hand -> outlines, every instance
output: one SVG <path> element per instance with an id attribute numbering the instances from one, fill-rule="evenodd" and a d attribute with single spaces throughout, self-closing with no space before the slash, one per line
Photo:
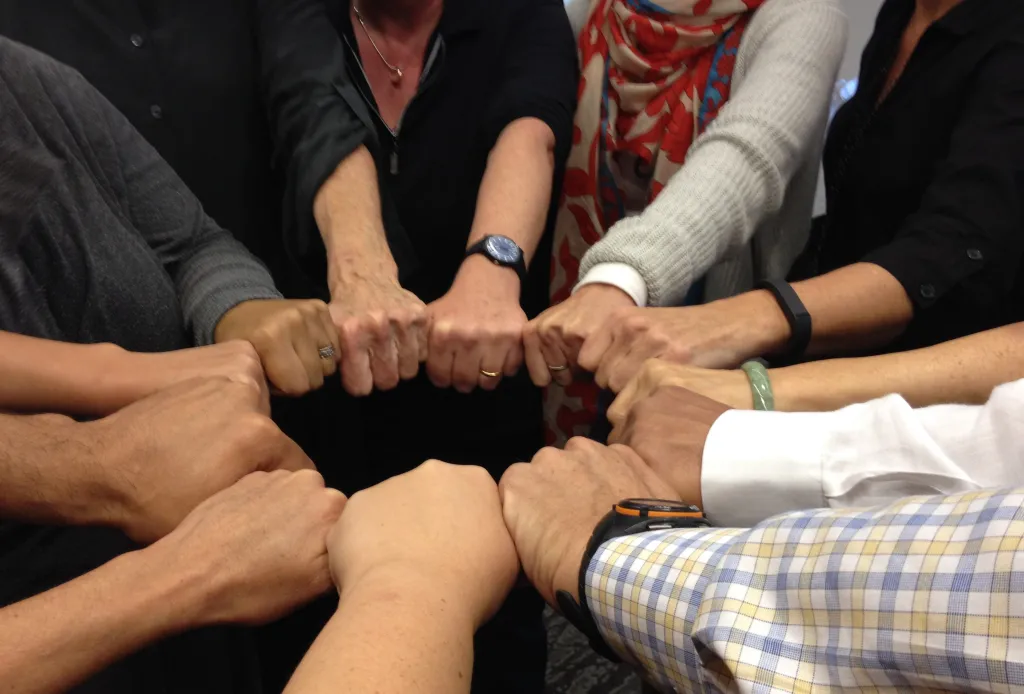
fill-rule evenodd
<path id="1" fill-rule="evenodd" d="M 318 300 L 255 300 L 241 303 L 224 314 L 215 329 L 215 339 L 218 343 L 230 340 L 245 340 L 251 343 L 259 355 L 267 377 L 278 390 L 287 395 L 300 396 L 323 385 L 324 379 L 335 372 L 341 351 L 336 331 L 326 304 Z M 328 358 L 321 356 L 320 349 L 329 347 L 335 356 Z"/>
<path id="2" fill-rule="evenodd" d="M 607 414 L 609 422 L 614 426 L 624 424 L 627 414 L 640 402 L 648 398 L 660 388 L 673 386 L 685 389 L 736 409 L 753 410 L 753 398 L 749 380 L 745 373 L 739 370 L 706 369 L 672 363 L 659 359 L 652 359 L 644 363 L 639 372 L 624 388 L 610 407 Z"/>
<path id="3" fill-rule="evenodd" d="M 448 604 L 478 627 L 494 614 L 513 585 L 519 568 L 515 548 L 505 527 L 496 485 L 488 473 L 480 468 L 429 461 L 416 469 L 354 495 L 328 539 L 332 575 L 343 595 L 359 586 L 415 582 L 447 597 Z"/>
<path id="4" fill-rule="evenodd" d="M 341 338 L 341 366 L 343 386 L 353 396 L 367 396 L 373 389 L 388 390 L 395 388 L 400 381 L 414 378 L 427 355 L 427 316 L 425 306 L 415 295 L 401 287 L 394 278 L 369 278 L 360 276 L 359 280 L 332 287 L 331 315 Z"/>
<path id="5" fill-rule="evenodd" d="M 572 371 L 577 365 L 577 356 L 588 337 L 607 323 L 620 309 L 635 308 L 634 300 L 622 290 L 612 285 L 602 284 L 591 284 L 583 287 L 563 303 L 553 306 L 531 322 L 524 331 L 523 339 L 526 363 L 533 381 L 539 387 L 546 387 L 553 381 L 567 386 L 572 380 Z M 550 367 L 563 367 L 569 367 L 552 371 Z"/>
<path id="6" fill-rule="evenodd" d="M 178 567 L 193 574 L 205 597 L 193 622 L 206 625 L 230 623 L 257 625 L 275 620 L 329 589 L 331 585 L 325 539 L 345 504 L 345 496 L 333 489 L 325 489 L 322 477 L 314 471 L 304 470 L 297 472 L 254 473 L 205 501 L 189 514 L 171 534 L 144 551 L 167 567 Z"/>
<path id="7" fill-rule="evenodd" d="M 82 425 L 85 446 L 96 458 L 95 467 L 103 471 L 110 501 L 108 521 L 139 542 L 149 542 L 168 534 L 198 504 L 253 471 L 313 469 L 313 464 L 295 443 L 281 432 L 263 412 L 259 391 L 223 377 L 202 379 L 180 384 L 136 403 L 104 419 Z"/>
<path id="8" fill-rule="evenodd" d="M 526 575 L 549 604 L 555 605 L 555 596 L 558 590 L 565 590 L 578 598 L 578 579 L 583 555 L 590 537 L 602 517 L 618 502 L 627 498 L 653 498 L 679 500 L 671 487 L 656 476 L 634 452 L 622 446 L 606 447 L 586 439 L 575 438 L 568 443 L 564 451 L 548 448 L 539 452 L 531 464 L 515 464 L 507 470 L 500 483 L 505 522 L 513 538 Z"/>
<path id="9" fill-rule="evenodd" d="M 661 479 L 666 480 L 682 500 L 702 507 L 701 480 L 703 453 L 706 440 L 714 423 L 729 407 L 679 387 L 673 386 L 660 386 L 655 388 L 647 398 L 634 402 L 627 411 L 623 406 L 608 415 L 614 426 L 609 441 L 630 447 Z"/>
<path id="10" fill-rule="evenodd" d="M 789 339 L 790 327 L 773 297 L 765 291 L 755 291 L 736 297 L 704 305 L 678 308 L 637 308 L 621 311 L 588 337 L 580 351 L 578 359 L 580 367 L 595 373 L 595 380 L 601 387 L 620 392 L 648 359 L 658 358 L 675 363 L 718 369 L 735 368 L 745 360 L 780 348 Z"/>
<path id="11" fill-rule="evenodd" d="M 110 388 L 105 390 L 118 394 L 101 408 L 104 414 L 111 413 L 170 387 L 200 378 L 223 378 L 248 387 L 258 394 L 261 412 L 269 415 L 270 409 L 269 393 L 260 358 L 255 349 L 248 341 L 235 340 L 202 347 L 159 353 L 130 352 L 111 345 L 105 346 L 107 368 L 103 369 Z"/>
<path id="12" fill-rule="evenodd" d="M 468 393 L 478 386 L 485 390 L 495 390 L 503 376 L 514 376 L 522 362 L 522 331 L 528 320 L 519 303 L 519 280 L 513 270 L 496 266 L 484 257 L 477 255 L 467 258 L 449 292 L 428 307 L 431 320 L 427 366 L 428 375 L 435 386 L 442 388 L 454 386 L 459 392 Z M 498 376 L 485 376 L 484 370 Z"/>

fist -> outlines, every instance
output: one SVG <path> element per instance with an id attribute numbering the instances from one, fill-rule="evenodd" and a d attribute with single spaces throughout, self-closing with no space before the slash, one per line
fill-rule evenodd
<path id="1" fill-rule="evenodd" d="M 326 303 L 316 300 L 256 300 L 242 303 L 225 313 L 216 326 L 215 339 L 218 343 L 234 340 L 245 340 L 252 344 L 260 358 L 267 378 L 282 394 L 293 396 L 299 396 L 322 386 L 325 378 L 336 372 L 340 349 L 336 331 Z"/>
<path id="2" fill-rule="evenodd" d="M 415 295 L 401 287 L 396 281 L 384 280 L 374 283 L 358 283 L 333 290 L 330 313 L 341 339 L 341 366 L 343 386 L 353 396 L 367 396 L 373 389 L 388 390 L 395 388 L 400 381 L 414 378 L 427 354 L 427 317 L 425 305 Z"/>
<path id="3" fill-rule="evenodd" d="M 656 476 L 634 452 L 622 446 L 603 446 L 586 439 L 571 439 L 564 451 L 549 448 L 540 451 L 530 464 L 517 464 L 507 470 L 499 484 L 505 521 L 512 536 L 526 575 L 549 604 L 555 605 L 555 596 L 558 590 L 565 590 L 578 598 L 578 579 L 583 555 L 590 537 L 601 518 L 618 502 L 627 498 L 654 498 L 679 500 L 671 487 Z"/>
<path id="4" fill-rule="evenodd" d="M 480 626 L 496 611 L 513 585 L 519 569 L 515 549 L 504 523 L 496 485 L 490 475 L 482 468 L 429 461 L 416 469 L 354 495 L 328 539 L 332 573 L 341 593 L 358 586 L 415 580 L 432 593 L 444 595 L 453 609 L 462 611 L 475 626 Z"/>
<path id="5" fill-rule="evenodd" d="M 112 522 L 138 542 L 151 542 L 169 533 L 195 506 L 253 471 L 313 469 L 313 463 L 264 413 L 264 404 L 259 392 L 247 385 L 222 377 L 193 380 L 167 389 L 104 418 L 84 425 L 84 435 L 100 466 L 109 471 L 110 497 L 113 501 Z"/>
<path id="6" fill-rule="evenodd" d="M 615 286 L 603 284 L 592 284 L 581 288 L 567 300 L 547 310 L 529 324 L 524 332 L 523 338 L 526 363 L 533 381 L 539 387 L 545 387 L 554 381 L 567 386 L 572 380 L 572 370 L 576 367 L 579 353 L 588 338 L 606 326 L 622 309 L 635 308 L 633 298 Z"/>
<path id="7" fill-rule="evenodd" d="M 479 255 L 467 258 L 450 291 L 428 307 L 431 322 L 427 370 L 432 383 L 439 388 L 453 387 L 460 392 L 467 393 L 476 389 L 495 390 L 504 376 L 515 376 L 523 360 L 522 344 L 523 330 L 528 320 L 519 302 L 519 279 L 512 270 L 495 266 Z"/>
<path id="8" fill-rule="evenodd" d="M 701 481 L 703 450 L 712 426 L 729 407 L 679 387 L 673 386 L 660 386 L 653 389 L 648 397 L 618 407 L 608 416 L 614 427 L 609 441 L 630 447 L 659 477 L 670 483 L 678 498 L 702 507 Z"/>
<path id="9" fill-rule="evenodd" d="M 279 618 L 329 589 L 331 585 L 325 538 L 342 510 L 346 499 L 339 491 L 325 488 L 321 476 L 314 471 L 304 470 L 296 472 L 253 473 L 202 503 L 188 515 L 177 529 L 147 550 L 159 553 L 168 565 L 190 567 L 202 577 L 202 585 L 207 594 L 199 620 L 206 624 L 262 624 Z"/>

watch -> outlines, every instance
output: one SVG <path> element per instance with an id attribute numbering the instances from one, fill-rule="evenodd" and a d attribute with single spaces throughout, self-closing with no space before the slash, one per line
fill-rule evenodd
<path id="1" fill-rule="evenodd" d="M 676 529 L 710 527 L 701 508 L 680 502 L 651 499 L 627 499 L 616 503 L 598 524 L 589 541 L 583 556 L 578 579 L 578 603 L 568 591 L 557 591 L 556 598 L 559 608 L 565 618 L 585 635 L 596 652 L 615 663 L 621 659 L 602 637 L 591 612 L 586 597 L 587 582 L 586 577 L 590 562 L 602 544 L 614 539 L 652 531 Z"/>
<path id="2" fill-rule="evenodd" d="M 488 235 L 468 248 L 466 252 L 466 257 L 478 254 L 484 255 L 497 265 L 514 269 L 519 277 L 521 286 L 525 286 L 527 271 L 524 255 L 522 250 L 517 243 L 508 237 L 500 235 Z"/>
<path id="3" fill-rule="evenodd" d="M 765 289 L 772 294 L 783 312 L 791 329 L 791 336 L 784 357 L 802 357 L 806 351 L 812 336 L 812 317 L 797 294 L 787 282 L 773 280 L 765 280 L 757 284 L 755 289 Z"/>

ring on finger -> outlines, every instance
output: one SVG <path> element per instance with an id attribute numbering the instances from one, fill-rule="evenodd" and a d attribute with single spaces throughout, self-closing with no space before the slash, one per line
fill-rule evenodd
<path id="1" fill-rule="evenodd" d="M 560 365 L 556 366 L 548 364 L 547 367 L 550 372 L 556 373 L 564 371 L 568 369 L 568 365 Z"/>
<path id="2" fill-rule="evenodd" d="M 324 346 L 319 347 L 318 352 L 320 358 L 326 360 L 333 359 L 336 353 L 332 345 L 329 344 Z"/>
<path id="3" fill-rule="evenodd" d="M 501 372 L 494 372 L 481 369 L 480 372 L 481 375 L 488 378 L 498 378 L 502 375 Z"/>

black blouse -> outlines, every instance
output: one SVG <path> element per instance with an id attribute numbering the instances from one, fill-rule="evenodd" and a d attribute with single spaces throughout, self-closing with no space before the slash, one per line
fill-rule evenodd
<path id="1" fill-rule="evenodd" d="M 1017 0 L 965 0 L 926 32 L 890 95 L 878 103 L 889 70 L 914 7 L 914 0 L 888 0 L 881 10 L 874 34 L 863 55 L 858 94 L 837 113 L 824 151 L 828 214 L 822 233 L 813 243 L 820 274 L 860 261 L 878 264 L 899 280 L 915 305 L 915 316 L 903 336 L 887 349 L 907 349 L 929 345 L 1024 319 L 1022 256 L 1024 252 L 1024 3 Z"/>

